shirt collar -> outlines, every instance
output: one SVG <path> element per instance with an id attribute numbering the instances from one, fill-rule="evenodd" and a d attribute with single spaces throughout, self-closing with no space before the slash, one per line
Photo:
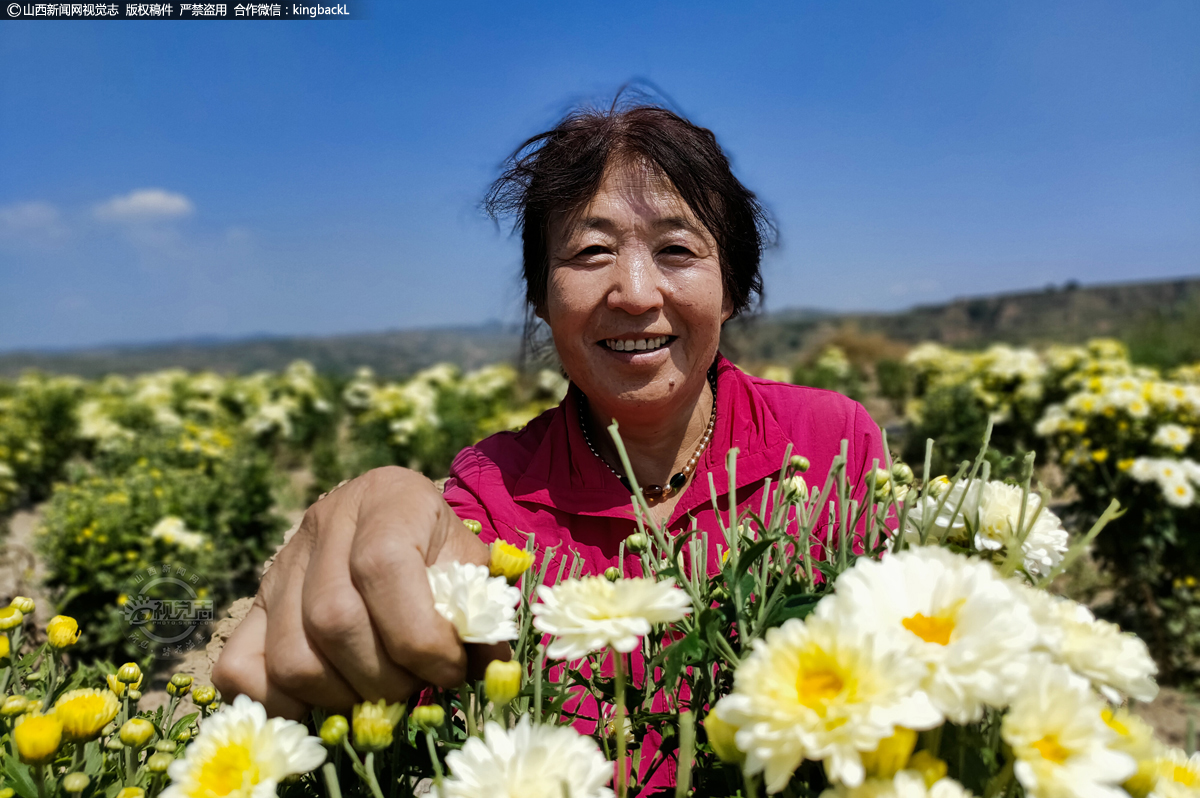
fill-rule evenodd
<path id="1" fill-rule="evenodd" d="M 757 391 L 753 382 L 726 358 L 717 355 L 717 417 L 712 437 L 690 482 L 672 514 L 670 526 L 701 508 L 711 507 L 709 475 L 719 498 L 729 494 L 726 454 L 735 446 L 739 451 L 736 466 L 736 486 L 739 490 L 780 472 L 788 442 L 776 418 Z M 630 494 L 606 464 L 590 450 L 579 421 L 580 392 L 573 384 L 527 467 L 514 486 L 514 501 L 541 505 L 571 514 L 632 519 Z"/>

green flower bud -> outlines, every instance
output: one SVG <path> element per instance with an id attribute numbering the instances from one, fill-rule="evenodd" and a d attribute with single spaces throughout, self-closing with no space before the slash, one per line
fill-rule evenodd
<path id="1" fill-rule="evenodd" d="M 413 709 L 411 715 L 411 719 L 414 725 L 423 730 L 432 730 L 442 726 L 445 720 L 445 712 L 442 706 L 434 704 L 419 706 Z"/>
<path id="2" fill-rule="evenodd" d="M 175 673 L 172 677 L 167 686 L 167 691 L 170 696 L 185 696 L 188 692 L 193 681 L 193 677 L 189 675 L 181 673 Z"/>
<path id="3" fill-rule="evenodd" d="M 898 462 L 891 467 L 891 477 L 900 485 L 908 485 L 912 483 L 914 479 L 914 474 L 911 468 L 906 463 Z"/>
<path id="4" fill-rule="evenodd" d="M 475 535 L 481 534 L 482 530 L 482 526 L 479 521 L 472 519 L 465 519 L 463 522 L 464 526 Z"/>
<path id="5" fill-rule="evenodd" d="M 809 459 L 800 455 L 792 455 L 789 461 L 789 465 L 796 471 L 802 473 L 807 471 L 811 466 Z"/>
<path id="6" fill-rule="evenodd" d="M 0 790 L 0 798 L 13 798 L 15 792 L 13 788 L 4 788 Z"/>
<path id="7" fill-rule="evenodd" d="M 138 684 L 142 678 L 142 672 L 137 663 L 131 662 L 127 662 L 118 669 L 117 674 L 118 681 L 124 684 Z"/>
<path id="8" fill-rule="evenodd" d="M 179 745 L 174 740 L 164 739 L 158 741 L 155 745 L 155 749 L 157 752 L 170 753 L 174 753 Z"/>
<path id="9" fill-rule="evenodd" d="M 175 758 L 172 754 L 163 752 L 158 752 L 149 757 L 146 763 L 146 768 L 152 773 L 165 773 L 173 762 Z"/>
<path id="10" fill-rule="evenodd" d="M 192 689 L 192 700 L 195 705 L 202 708 L 207 706 L 217 699 L 217 693 L 214 687 L 210 685 L 198 685 Z"/>
<path id="11" fill-rule="evenodd" d="M 10 606 L 14 607 L 21 611 L 25 616 L 33 613 L 36 605 L 32 598 L 21 596 L 16 596 L 12 601 Z"/>
<path id="12" fill-rule="evenodd" d="M 331 715 L 325 719 L 320 729 L 319 735 L 323 743 L 330 747 L 340 746 L 345 739 L 349 731 L 349 723 L 345 717 L 341 715 Z"/>
<path id="13" fill-rule="evenodd" d="M 119 738 L 119 736 L 115 736 L 109 738 L 105 744 L 105 748 L 110 751 L 115 752 L 122 751 L 125 747 Z"/>
<path id="14" fill-rule="evenodd" d="M 174 737 L 175 740 L 180 743 L 187 743 L 192 738 L 193 734 L 191 728 L 186 728 L 179 731 Z"/>
<path id="15" fill-rule="evenodd" d="M 130 698 L 131 702 L 135 703 L 139 701 L 142 696 L 142 691 L 134 689 L 130 689 L 128 693 L 128 697 Z"/>
<path id="16" fill-rule="evenodd" d="M 122 725 L 119 734 L 119 739 L 125 745 L 136 749 L 144 747 L 154 738 L 156 731 L 153 723 L 143 718 L 132 718 Z"/>
<path id="17" fill-rule="evenodd" d="M 64 790 L 68 793 L 75 794 L 80 793 L 87 788 L 91 780 L 86 773 L 78 772 L 72 772 L 63 777 L 62 784 Z"/>
<path id="18" fill-rule="evenodd" d="M 7 717 L 15 717 L 27 711 L 29 704 L 28 699 L 21 695 L 13 695 L 6 698 L 0 708 L 0 716 Z"/>
<path id="19" fill-rule="evenodd" d="M 485 674 L 485 692 L 488 698 L 498 708 L 507 704 L 520 693 L 523 669 L 519 662 L 494 660 L 487 666 Z"/>
<path id="20" fill-rule="evenodd" d="M 635 533 L 627 537 L 626 542 L 626 548 L 631 552 L 640 554 L 648 549 L 649 545 L 648 541 L 645 535 L 640 533 Z"/>
<path id="21" fill-rule="evenodd" d="M 604 576 L 609 582 L 614 582 L 621 578 L 621 571 L 615 567 L 609 567 L 604 571 Z"/>

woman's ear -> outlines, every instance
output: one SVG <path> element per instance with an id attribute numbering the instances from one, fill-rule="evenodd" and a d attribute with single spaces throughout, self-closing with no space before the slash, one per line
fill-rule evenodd
<path id="1" fill-rule="evenodd" d="M 722 303 L 722 311 L 721 323 L 722 325 L 730 319 L 733 314 L 733 302 L 731 297 L 725 291 Z"/>

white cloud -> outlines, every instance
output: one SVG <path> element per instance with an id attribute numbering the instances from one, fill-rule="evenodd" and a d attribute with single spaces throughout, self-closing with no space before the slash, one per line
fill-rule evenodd
<path id="1" fill-rule="evenodd" d="M 54 205 L 43 201 L 29 201 L 0 206 L 0 238 L 20 239 L 29 242 L 45 242 L 63 237 L 67 231 L 59 211 Z"/>
<path id="2" fill-rule="evenodd" d="M 116 196 L 96 207 L 95 212 L 97 218 L 108 221 L 147 221 L 183 217 L 191 214 L 194 209 L 192 202 L 184 195 L 160 189 L 148 188 L 135 190 L 126 195 Z"/>

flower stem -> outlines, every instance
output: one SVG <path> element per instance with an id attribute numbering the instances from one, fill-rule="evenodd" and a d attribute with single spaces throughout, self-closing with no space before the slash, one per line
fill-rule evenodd
<path id="1" fill-rule="evenodd" d="M 363 763 L 364 773 L 366 780 L 374 798 L 384 798 L 376 777 L 374 765 L 374 752 L 368 752 Z"/>
<path id="2" fill-rule="evenodd" d="M 339 781 L 338 780 L 336 768 L 332 762 L 326 762 L 322 768 L 322 773 L 325 779 L 330 798 L 342 798 Z"/>
<path id="3" fill-rule="evenodd" d="M 612 652 L 614 663 L 616 711 L 615 722 L 615 731 L 617 751 L 617 798 L 625 798 L 627 793 L 626 757 L 627 759 L 625 726 L 626 722 L 625 676 L 624 665 L 621 655 L 613 648 Z"/>
<path id="4" fill-rule="evenodd" d="M 426 731 L 425 734 L 426 741 L 435 775 L 434 780 L 437 790 L 437 795 L 442 795 L 442 787 L 444 775 L 441 764 L 436 749 L 432 732 Z"/>
<path id="5" fill-rule="evenodd" d="M 42 765 L 36 765 L 34 771 L 34 778 L 36 782 L 38 798 L 45 798 L 45 767 Z"/>

